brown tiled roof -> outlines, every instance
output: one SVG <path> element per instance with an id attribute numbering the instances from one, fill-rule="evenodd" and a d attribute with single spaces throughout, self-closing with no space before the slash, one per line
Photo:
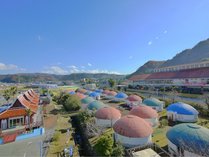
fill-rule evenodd
<path id="1" fill-rule="evenodd" d="M 29 101 L 26 100 L 23 95 L 20 95 L 16 101 L 18 100 L 21 104 L 27 108 L 31 109 L 32 112 L 36 113 L 38 108 L 38 105 L 33 104 Z"/>
<path id="2" fill-rule="evenodd" d="M 11 117 L 25 116 L 27 114 L 25 108 L 21 108 L 17 109 L 9 109 L 1 113 L 0 114 L 0 119 L 13 118 Z"/>
<path id="3" fill-rule="evenodd" d="M 38 105 L 39 101 L 38 97 L 33 97 L 27 92 L 29 91 L 25 92 L 24 94 L 30 102 L 34 103 L 34 104 Z"/>
<path id="4" fill-rule="evenodd" d="M 115 123 L 113 127 L 114 131 L 119 134 L 123 136 L 134 138 L 142 138 L 150 136 L 152 134 L 153 130 L 150 124 L 143 119 L 139 117 L 132 115 L 128 115 L 123 117 L 117 121 Z"/>

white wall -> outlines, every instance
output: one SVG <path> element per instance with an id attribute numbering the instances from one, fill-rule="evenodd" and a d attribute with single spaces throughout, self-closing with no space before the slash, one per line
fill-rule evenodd
<path id="1" fill-rule="evenodd" d="M 167 115 L 169 120 L 170 116 L 171 118 L 173 114 L 174 120 L 174 121 L 187 122 L 196 122 L 198 119 L 198 115 L 188 115 L 178 114 L 174 112 L 169 112 L 168 110 Z"/>
<path id="2" fill-rule="evenodd" d="M 125 147 L 131 148 L 132 147 L 145 145 L 152 142 L 152 138 L 151 135 L 147 137 L 143 138 L 136 138 L 126 137 L 121 135 L 117 133 L 114 133 L 115 137 L 115 139 L 118 143 L 119 142 Z"/>
<path id="3" fill-rule="evenodd" d="M 152 124 L 152 127 L 156 127 L 158 124 L 159 123 L 158 118 L 152 118 L 150 119 L 145 119 L 146 121 Z"/>
<path id="4" fill-rule="evenodd" d="M 106 127 L 104 128 L 112 127 L 117 120 L 121 118 L 119 118 L 114 120 L 110 120 L 100 119 L 96 118 L 96 125 L 100 126 L 101 127 Z"/>

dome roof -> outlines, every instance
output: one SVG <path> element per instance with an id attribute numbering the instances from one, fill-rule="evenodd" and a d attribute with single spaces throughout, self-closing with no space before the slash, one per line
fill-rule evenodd
<path id="1" fill-rule="evenodd" d="M 95 117 L 99 119 L 103 119 L 114 120 L 118 119 L 122 116 L 121 115 L 120 111 L 115 108 L 111 107 L 105 107 L 100 109 L 95 113 Z"/>
<path id="2" fill-rule="evenodd" d="M 162 106 L 164 103 L 161 101 L 155 98 L 148 98 L 144 100 L 143 103 L 144 104 L 148 106 Z"/>
<path id="3" fill-rule="evenodd" d="M 180 124 L 173 127 L 168 131 L 166 135 L 169 140 L 170 141 L 174 144 L 179 147 L 183 147 L 186 149 L 194 151 L 195 152 L 196 150 L 198 155 L 199 154 L 201 149 L 205 154 L 206 150 L 209 155 L 209 129 L 207 129 L 203 127 L 196 124 L 190 123 L 183 123 L 185 124 Z"/>
<path id="4" fill-rule="evenodd" d="M 85 98 L 86 96 L 84 94 L 77 92 L 76 95 L 81 99 Z"/>
<path id="5" fill-rule="evenodd" d="M 122 99 L 126 99 L 128 97 L 125 93 L 121 92 L 119 92 L 115 97 L 115 98 Z"/>
<path id="6" fill-rule="evenodd" d="M 112 96 L 116 96 L 117 94 L 117 92 L 113 91 L 109 91 L 107 94 L 107 95 Z"/>
<path id="7" fill-rule="evenodd" d="M 111 91 L 108 90 L 105 90 L 104 89 L 103 94 L 107 94 Z"/>
<path id="8" fill-rule="evenodd" d="M 88 104 L 94 101 L 96 101 L 91 97 L 85 97 L 87 98 L 83 98 L 81 101 L 81 103 L 86 104 Z"/>
<path id="9" fill-rule="evenodd" d="M 139 117 L 132 115 L 128 115 L 123 117 L 117 121 L 115 123 L 113 127 L 114 131 L 119 134 L 123 136 L 135 138 L 142 138 L 150 136 L 152 134 L 153 130 L 150 124 L 143 119 Z"/>
<path id="10" fill-rule="evenodd" d="M 155 110 L 148 106 L 142 105 L 138 105 L 140 106 L 133 107 L 129 113 L 130 115 L 134 115 L 145 119 L 156 118 L 158 117 L 158 115 L 156 111 L 157 110 Z"/>
<path id="11" fill-rule="evenodd" d="M 104 92 L 103 91 L 102 89 L 98 89 L 96 90 L 95 91 L 95 92 L 100 93 Z"/>
<path id="12" fill-rule="evenodd" d="M 131 95 L 129 96 L 128 96 L 127 100 L 132 101 L 142 101 L 142 98 L 137 95 Z"/>
<path id="13" fill-rule="evenodd" d="M 91 97 L 96 97 L 100 96 L 100 93 L 94 92 L 93 92 L 88 95 Z"/>
<path id="14" fill-rule="evenodd" d="M 91 91 L 87 91 L 83 94 L 88 95 L 92 92 Z"/>
<path id="15" fill-rule="evenodd" d="M 105 104 L 101 103 L 103 102 L 98 101 L 94 101 L 89 104 L 88 105 L 88 109 L 91 110 L 97 110 L 101 108 L 105 107 Z"/>
<path id="16" fill-rule="evenodd" d="M 74 91 L 70 91 L 69 94 L 72 95 L 76 94 L 76 92 Z"/>
<path id="17" fill-rule="evenodd" d="M 170 105 L 167 107 L 167 111 L 169 111 L 176 112 L 177 114 L 192 115 L 197 115 L 199 114 L 197 110 L 193 107 L 192 106 L 181 102 L 176 102 L 178 103 L 174 103 Z"/>
<path id="18" fill-rule="evenodd" d="M 87 90 L 79 88 L 75 91 L 78 92 L 83 93 L 83 94 L 87 92 Z"/>

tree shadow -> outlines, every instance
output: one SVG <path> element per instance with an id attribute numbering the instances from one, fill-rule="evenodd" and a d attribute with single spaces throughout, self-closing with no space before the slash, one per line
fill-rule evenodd
<path id="1" fill-rule="evenodd" d="M 61 111 L 57 109 L 54 109 L 52 110 L 48 113 L 55 115 L 56 115 Z"/>

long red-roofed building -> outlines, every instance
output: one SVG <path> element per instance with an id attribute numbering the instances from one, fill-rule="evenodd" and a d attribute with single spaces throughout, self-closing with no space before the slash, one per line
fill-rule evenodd
<path id="1" fill-rule="evenodd" d="M 165 72 L 157 72 L 149 74 L 143 74 L 132 76 L 129 80 L 133 82 L 134 84 L 143 85 L 151 85 L 149 84 L 156 85 L 166 85 L 193 86 L 200 86 L 204 87 L 205 86 L 209 86 L 209 67 L 203 67 L 199 68 L 189 69 L 175 71 Z"/>
<path id="2" fill-rule="evenodd" d="M 29 90 L 31 91 L 30 97 L 29 95 L 29 91 L 27 91 L 24 93 L 18 96 L 14 103 L 10 105 L 5 105 L 1 107 L 0 108 L 0 130 L 12 129 L 18 126 L 28 126 L 30 120 L 30 125 L 34 122 L 34 118 L 36 113 L 37 113 L 39 102 L 39 96 L 33 90 Z M 29 116 L 29 111 L 30 113 L 30 119 Z"/>

